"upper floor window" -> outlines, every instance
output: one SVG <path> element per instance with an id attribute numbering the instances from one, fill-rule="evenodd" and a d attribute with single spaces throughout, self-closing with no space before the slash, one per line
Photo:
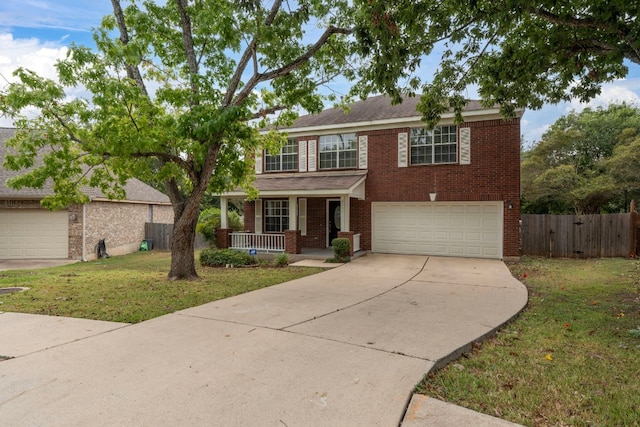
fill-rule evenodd
<path id="1" fill-rule="evenodd" d="M 354 168 L 357 166 L 357 142 L 355 133 L 349 133 L 351 134 L 331 135 L 321 136 L 319 139 L 319 169 Z"/>
<path id="2" fill-rule="evenodd" d="M 421 164 L 433 164 L 456 163 L 458 157 L 457 153 L 458 147 L 457 126 L 453 125 L 435 127 L 432 131 L 424 128 L 419 128 L 411 129 L 410 140 L 410 147 L 411 151 L 410 158 L 412 165 Z"/>
<path id="3" fill-rule="evenodd" d="M 289 171 L 298 169 L 298 145 L 295 139 L 289 139 L 285 145 L 281 148 L 279 153 L 275 155 L 265 154 L 265 171 Z"/>

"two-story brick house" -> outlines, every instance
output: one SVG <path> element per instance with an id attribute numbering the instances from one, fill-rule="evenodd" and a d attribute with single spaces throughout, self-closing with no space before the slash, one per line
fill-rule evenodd
<path id="1" fill-rule="evenodd" d="M 465 109 L 463 124 L 455 125 L 452 114 L 445 114 L 433 132 L 426 129 L 416 109 L 418 98 L 406 98 L 402 104 L 393 106 L 385 95 L 352 104 L 348 113 L 339 108 L 326 110 L 319 114 L 300 117 L 291 128 L 287 128 L 288 142 L 278 153 L 256 153 L 256 184 L 260 199 L 245 202 L 244 207 L 246 233 L 233 233 L 225 227 L 225 218 L 218 234 L 218 247 L 267 248 L 298 254 L 302 248 L 327 248 L 335 237 L 351 238 L 353 250 L 369 250 L 373 252 L 492 258 L 501 259 L 519 257 L 520 175 L 520 111 L 515 119 L 504 120 L 497 109 L 484 109 L 478 102 L 470 101 Z M 228 199 L 245 197 L 240 190 L 220 195 L 225 212 Z"/>

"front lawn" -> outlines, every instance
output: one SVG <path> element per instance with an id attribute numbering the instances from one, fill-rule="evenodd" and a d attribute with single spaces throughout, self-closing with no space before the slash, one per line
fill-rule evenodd
<path id="1" fill-rule="evenodd" d="M 198 281 L 179 281 L 171 282 L 166 279 L 170 264 L 170 253 L 151 251 L 46 269 L 5 271 L 0 272 L 0 287 L 28 287 L 29 291 L 0 295 L 0 311 L 31 313 L 133 323 L 142 321 L 179 310 L 258 289 L 320 272 L 320 268 L 297 267 L 275 268 L 199 268 L 198 273 L 202 279 Z"/>
<path id="2" fill-rule="evenodd" d="M 562 260 L 523 258 L 521 263 L 509 265 L 513 275 L 521 280 L 529 289 L 530 299 L 527 309 L 493 338 L 443 369 L 426 377 L 417 387 L 418 392 L 478 411 L 529 426 L 640 426 L 640 262 L 626 259 Z"/>

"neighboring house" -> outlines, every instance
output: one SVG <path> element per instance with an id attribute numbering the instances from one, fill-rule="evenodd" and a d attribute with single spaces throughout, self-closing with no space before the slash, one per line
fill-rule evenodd
<path id="1" fill-rule="evenodd" d="M 173 223 L 173 211 L 168 197 L 146 184 L 134 178 L 127 182 L 125 199 L 116 201 L 107 199 L 98 189 L 90 188 L 84 189 L 91 199 L 90 203 L 83 205 L 73 205 L 64 210 L 52 211 L 42 208 L 40 201 L 43 197 L 52 193 L 51 186 L 47 185 L 41 189 L 25 188 L 17 191 L 6 186 L 6 180 L 22 172 L 7 171 L 2 166 L 5 155 L 5 141 L 14 135 L 16 129 L 0 128 L 0 259 L 56 258 L 89 260 L 96 258 L 95 247 L 100 239 L 105 239 L 108 253 L 112 255 L 124 254 L 139 250 L 141 242 L 145 237 L 145 222 Z"/>
<path id="2" fill-rule="evenodd" d="M 300 117 L 291 128 L 283 129 L 290 141 L 277 153 L 257 153 L 255 186 L 259 191 L 259 199 L 245 202 L 244 211 L 246 233 L 233 233 L 225 227 L 224 219 L 218 234 L 218 246 L 280 250 L 298 254 L 302 248 L 327 248 L 335 237 L 345 237 L 351 240 L 353 250 L 369 250 L 373 252 L 505 259 L 519 257 L 520 177 L 520 110 L 514 119 L 504 120 L 497 109 L 484 109 L 477 101 L 470 101 L 463 112 L 464 123 L 455 125 L 452 114 L 443 115 L 440 125 L 432 131 L 427 131 L 416 108 L 418 98 L 406 98 L 402 104 L 393 106 L 385 95 L 352 104 L 347 114 L 341 109 L 329 109 L 319 114 Z M 226 208 L 228 199 L 244 198 L 244 193 L 240 190 L 221 194 L 221 205 Z"/>

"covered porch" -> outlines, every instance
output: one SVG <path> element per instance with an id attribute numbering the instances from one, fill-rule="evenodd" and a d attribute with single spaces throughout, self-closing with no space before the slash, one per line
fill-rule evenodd
<path id="1" fill-rule="evenodd" d="M 312 174 L 302 174 L 294 173 L 261 175 L 256 178 L 255 186 L 259 192 L 259 198 L 252 201 L 246 200 L 245 192 L 237 191 L 221 194 L 221 227 L 217 231 L 217 247 L 264 252 L 299 254 L 305 251 L 322 250 L 331 247 L 331 241 L 336 237 L 349 239 L 351 255 L 361 249 L 360 238 L 360 230 L 352 228 L 351 211 L 351 199 L 364 200 L 366 171 L 349 172 L 321 172 Z M 230 199 L 244 199 L 245 231 L 235 232 L 228 228 L 228 204 Z"/>

